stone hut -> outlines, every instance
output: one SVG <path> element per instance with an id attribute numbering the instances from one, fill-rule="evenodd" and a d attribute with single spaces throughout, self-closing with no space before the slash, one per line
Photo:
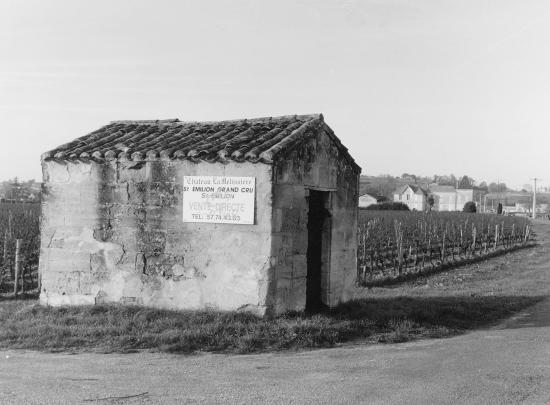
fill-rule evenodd
<path id="1" fill-rule="evenodd" d="M 41 284 L 40 301 L 48 305 L 74 305 L 115 302 L 173 309 L 197 309 L 246 310 L 264 314 L 332 306 L 355 297 L 357 204 L 360 168 L 320 115 L 303 115 L 214 122 L 181 122 L 177 120 L 117 121 L 42 155 L 43 182 L 40 267 Z"/>

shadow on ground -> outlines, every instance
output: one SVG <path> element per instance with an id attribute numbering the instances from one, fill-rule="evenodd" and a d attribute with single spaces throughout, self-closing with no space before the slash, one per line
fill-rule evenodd
<path id="1" fill-rule="evenodd" d="M 368 318 L 379 324 L 387 323 L 392 320 L 409 320 L 425 327 L 437 326 L 460 330 L 466 330 L 493 325 L 544 300 L 545 296 L 497 296 L 469 295 L 470 296 L 432 297 L 393 297 L 366 299 L 343 304 L 332 310 L 326 310 L 323 315 L 335 319 L 357 320 Z"/>
<path id="2" fill-rule="evenodd" d="M 312 314 L 291 313 L 276 317 L 259 317 L 249 313 L 212 311 L 170 311 L 137 306 L 109 305 L 54 307 L 41 306 L 32 300 L 10 300 L 0 303 L 0 348 L 14 348 L 59 351 L 67 350 L 115 352 L 129 352 L 137 350 L 151 350 L 185 354 L 204 351 L 228 353 L 247 353 L 332 347 L 347 342 L 378 343 L 397 343 L 423 338 L 437 338 L 453 336 L 474 329 L 497 325 L 504 319 L 542 301 L 543 296 L 455 296 L 451 297 L 391 297 L 367 299 L 343 304 L 334 309 Z"/>
<path id="3" fill-rule="evenodd" d="M 550 299 L 546 299 L 538 303 L 523 310 L 502 322 L 498 327 L 498 329 L 514 329 L 527 328 L 550 327 Z"/>
<path id="4" fill-rule="evenodd" d="M 20 293 L 16 295 L 13 294 L 13 292 L 0 292 L 0 302 L 5 301 L 29 300 L 38 300 L 39 296 L 39 292 L 35 290 L 36 291 L 32 291 Z"/>

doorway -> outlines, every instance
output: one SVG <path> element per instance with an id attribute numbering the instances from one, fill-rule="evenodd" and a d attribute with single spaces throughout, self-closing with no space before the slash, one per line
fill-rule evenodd
<path id="1" fill-rule="evenodd" d="M 328 267 L 330 255 L 330 237 L 331 223 L 330 219 L 331 215 L 327 208 L 330 204 L 330 192 L 319 191 L 315 190 L 309 190 L 309 200 L 308 223 L 307 227 L 308 231 L 307 266 L 306 295 L 306 311 L 311 312 L 318 312 L 324 308 L 323 297 L 323 285 L 327 291 L 328 279 Z"/>

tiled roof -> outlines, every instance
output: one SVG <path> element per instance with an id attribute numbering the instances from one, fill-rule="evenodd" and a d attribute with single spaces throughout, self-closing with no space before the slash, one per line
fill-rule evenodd
<path id="1" fill-rule="evenodd" d="M 411 188 L 414 193 L 419 195 L 426 194 L 426 193 L 421 187 L 414 185 L 409 184 L 405 184 L 398 188 L 394 193 L 395 194 L 400 194 L 404 193 L 407 189 L 407 188 Z"/>
<path id="2" fill-rule="evenodd" d="M 315 114 L 210 122 L 182 122 L 178 120 L 124 121 L 115 121 L 87 135 L 70 142 L 42 155 L 43 160 L 106 160 L 121 159 L 136 160 L 179 159 L 213 161 L 245 161 L 271 163 L 277 154 L 290 149 L 307 139 L 314 133 L 323 128 L 340 149 L 350 164 L 359 169 L 346 149 L 326 124 L 321 114 Z"/>
<path id="3" fill-rule="evenodd" d="M 394 192 L 394 194 L 401 194 L 406 191 L 406 190 L 409 186 L 405 184 L 406 185 L 402 185 L 397 188 Z"/>

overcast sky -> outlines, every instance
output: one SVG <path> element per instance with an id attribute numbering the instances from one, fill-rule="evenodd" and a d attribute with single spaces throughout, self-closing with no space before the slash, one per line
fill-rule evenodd
<path id="1" fill-rule="evenodd" d="M 96 0 L 90 1 L 0 0 L 0 178 L 41 178 L 39 155 L 46 151 L 118 119 L 178 118 L 182 120 L 214 120 L 320 112 L 362 167 L 364 174 L 467 174 L 477 180 L 502 181 L 518 187 L 537 175 L 550 183 L 550 0 L 476 0 L 240 1 Z"/>

